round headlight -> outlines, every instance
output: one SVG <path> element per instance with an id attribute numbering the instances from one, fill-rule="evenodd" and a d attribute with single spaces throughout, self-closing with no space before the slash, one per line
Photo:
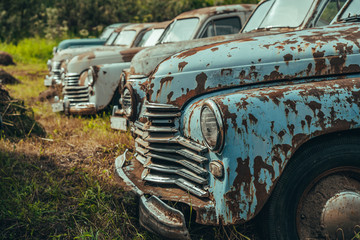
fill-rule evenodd
<path id="1" fill-rule="evenodd" d="M 94 77 L 92 68 L 89 68 L 89 69 L 87 73 L 87 79 L 88 85 L 93 85 L 94 81 Z"/>
<path id="2" fill-rule="evenodd" d="M 221 151 L 222 147 L 223 147 L 224 135 L 223 123 L 221 115 L 218 107 L 214 101 L 208 99 L 202 107 L 200 119 L 201 131 L 206 143 L 210 150 L 217 152 Z"/>
<path id="3" fill-rule="evenodd" d="M 122 108 L 126 116 L 126 117 L 130 118 L 134 117 L 135 113 L 135 105 L 136 107 L 135 97 L 132 89 L 131 86 L 127 85 L 126 85 L 123 90 L 121 98 L 121 102 Z"/>

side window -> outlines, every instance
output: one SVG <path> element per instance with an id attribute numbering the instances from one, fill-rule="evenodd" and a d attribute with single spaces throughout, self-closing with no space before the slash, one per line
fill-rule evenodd
<path id="1" fill-rule="evenodd" d="M 325 26 L 330 24 L 330 23 L 337 14 L 346 1 L 347 0 L 330 0 L 324 9 L 319 18 L 315 26 Z"/>
<path id="2" fill-rule="evenodd" d="M 239 18 L 237 17 L 229 17 L 231 18 L 218 19 L 211 21 L 208 23 L 200 36 L 200 38 L 204 38 L 214 36 L 225 35 L 239 33 L 239 32 L 241 28 L 241 23 Z"/>

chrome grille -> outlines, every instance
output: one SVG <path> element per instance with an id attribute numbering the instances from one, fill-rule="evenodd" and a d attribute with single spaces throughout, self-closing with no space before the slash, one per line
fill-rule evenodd
<path id="1" fill-rule="evenodd" d="M 145 182 L 156 184 L 169 184 L 175 187 L 179 187 L 199 197 L 208 197 L 208 192 L 205 187 L 208 185 L 208 171 L 205 167 L 209 161 L 204 155 L 208 150 L 206 147 L 194 142 L 188 140 L 180 136 L 176 124 L 176 120 L 181 114 L 180 109 L 172 105 L 164 104 L 145 103 L 145 111 L 144 115 L 147 119 L 146 124 L 136 121 L 134 125 L 133 131 L 136 136 L 135 143 L 136 150 L 135 157 L 144 167 L 142 178 Z"/>
<path id="2" fill-rule="evenodd" d="M 64 100 L 66 97 L 70 102 L 70 104 L 83 103 L 89 102 L 89 91 L 88 86 L 80 86 L 79 83 L 79 75 L 70 73 L 66 75 L 64 81 L 65 85 L 63 89 Z"/>
<path id="3" fill-rule="evenodd" d="M 55 81 L 60 81 L 61 79 L 61 62 L 53 62 L 52 65 L 52 70 L 51 70 L 53 74 L 53 77 Z"/>

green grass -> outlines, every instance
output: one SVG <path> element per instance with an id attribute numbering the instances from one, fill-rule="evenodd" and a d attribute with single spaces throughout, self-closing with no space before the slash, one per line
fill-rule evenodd
<path id="1" fill-rule="evenodd" d="M 0 43 L 0 47 L 1 51 L 9 52 L 13 57 L 15 62 L 26 63 L 26 64 L 39 63 L 46 64 L 46 61 L 52 57 L 52 51 L 53 47 L 57 45 L 59 41 L 51 40 L 40 38 L 27 38 L 29 39 L 24 39 L 20 41 L 17 45 L 4 43 Z"/>
<path id="2" fill-rule="evenodd" d="M 0 188 L 1 193 L 0 200 L 0 239 L 47 239 L 51 238 L 72 239 L 121 239 L 140 235 L 137 230 L 138 226 L 133 224 L 133 217 L 136 213 L 136 204 L 132 197 L 126 195 L 120 188 L 101 182 L 82 169 L 77 168 L 65 169 L 57 165 L 56 160 L 44 155 L 39 158 L 35 155 L 31 156 L 21 154 L 15 149 L 10 152 L 4 149 L 0 149 L 0 177 L 1 181 Z"/>

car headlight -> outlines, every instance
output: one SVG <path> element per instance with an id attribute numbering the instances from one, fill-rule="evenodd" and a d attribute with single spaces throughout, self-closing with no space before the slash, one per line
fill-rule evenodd
<path id="1" fill-rule="evenodd" d="M 93 85 L 94 81 L 94 72 L 92 68 L 91 67 L 88 69 L 87 76 L 87 81 L 89 86 L 92 85 Z"/>
<path id="2" fill-rule="evenodd" d="M 129 85 L 125 85 L 124 89 L 123 90 L 121 98 L 121 102 L 122 108 L 127 118 L 129 118 L 129 119 L 134 117 L 136 113 L 135 111 L 136 101 L 134 93 L 132 87 Z"/>
<path id="3" fill-rule="evenodd" d="M 224 139 L 224 133 L 223 122 L 221 114 L 219 109 L 215 102 L 211 100 L 207 100 L 203 106 L 201 110 L 200 119 L 201 131 L 204 139 L 207 145 L 211 151 L 218 152 L 222 150 Z"/>

